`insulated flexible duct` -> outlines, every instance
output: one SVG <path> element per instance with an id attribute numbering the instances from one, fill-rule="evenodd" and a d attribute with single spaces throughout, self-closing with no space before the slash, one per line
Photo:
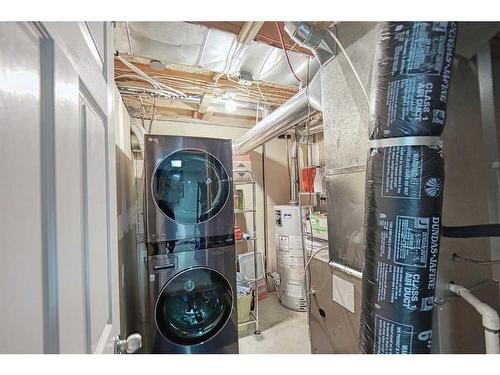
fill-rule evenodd
<path id="1" fill-rule="evenodd" d="M 360 333 L 361 352 L 383 354 L 426 353 L 431 352 L 433 310 L 441 227 L 441 216 L 444 175 L 444 162 L 439 138 L 444 127 L 447 98 L 456 40 L 457 24 L 453 22 L 393 22 L 380 24 L 374 65 L 372 91 L 370 137 L 371 142 L 367 166 L 366 186 L 365 261 L 363 273 L 363 300 Z"/>

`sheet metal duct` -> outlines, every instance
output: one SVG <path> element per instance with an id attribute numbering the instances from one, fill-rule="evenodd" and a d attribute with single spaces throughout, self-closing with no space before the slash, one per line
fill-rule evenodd
<path id="1" fill-rule="evenodd" d="M 322 111 L 321 92 L 321 82 L 320 71 L 318 71 L 307 87 L 299 92 L 275 110 L 267 117 L 258 123 L 235 142 L 233 151 L 237 154 L 244 154 L 251 151 L 272 139 L 281 135 L 309 117 L 311 110 Z M 303 42 L 304 46 L 311 49 L 321 64 L 327 64 L 335 56 L 332 49 L 333 43 L 332 38 L 328 30 L 324 28 L 316 28 L 304 22 L 294 22 L 287 24 L 286 30 L 292 38 L 300 38 Z"/>
<path id="2" fill-rule="evenodd" d="M 295 42 L 299 43 L 303 47 L 307 48 L 312 51 L 312 52 L 322 67 L 334 58 L 337 45 L 335 41 L 330 34 L 330 31 L 324 27 L 318 27 L 306 22 L 301 21 L 297 22 L 285 22 L 285 30 Z"/>
<path id="3" fill-rule="evenodd" d="M 239 155 L 247 153 L 267 142 L 283 134 L 301 122 L 305 121 L 313 111 L 321 111 L 320 81 L 319 72 L 313 79 L 307 89 L 304 89 L 291 98 L 258 123 L 234 142 L 234 152 Z"/>

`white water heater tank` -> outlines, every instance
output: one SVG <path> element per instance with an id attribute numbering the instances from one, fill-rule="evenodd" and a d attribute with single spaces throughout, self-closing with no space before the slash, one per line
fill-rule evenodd
<path id="1" fill-rule="evenodd" d="M 279 292 L 280 300 L 283 306 L 296 311 L 307 311 L 307 306 L 304 272 L 304 261 L 302 235 L 302 228 L 306 219 L 306 215 L 309 211 L 309 207 L 301 207 L 293 205 L 278 205 L 274 207 L 275 215 L 276 248 L 277 260 L 277 270 L 280 277 Z"/>

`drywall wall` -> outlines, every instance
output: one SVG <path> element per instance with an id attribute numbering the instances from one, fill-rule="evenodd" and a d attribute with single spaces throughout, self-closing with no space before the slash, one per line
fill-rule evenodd
<path id="1" fill-rule="evenodd" d="M 136 243 L 136 236 L 137 232 L 136 225 L 138 219 L 136 203 L 137 199 L 137 193 L 134 169 L 134 156 L 131 151 L 130 136 L 130 118 L 116 87 L 114 87 L 114 98 L 116 111 L 115 120 L 116 179 L 117 193 L 117 212 L 118 236 L 120 305 L 121 335 L 125 337 L 134 332 L 141 332 L 140 325 L 140 310 L 139 275 L 140 257 Z"/>
<path id="2" fill-rule="evenodd" d="M 257 246 L 260 252 L 264 250 L 264 214 L 263 178 L 265 169 L 265 176 L 267 196 L 268 271 L 276 271 L 276 264 L 274 224 L 274 215 L 273 206 L 279 204 L 285 204 L 289 202 L 289 182 L 286 157 L 286 144 L 284 140 L 276 139 L 265 144 L 266 154 L 264 162 L 264 168 L 262 158 L 263 148 L 260 147 L 250 153 L 252 168 L 255 174 L 256 182 L 256 204 L 257 208 L 256 227 Z M 235 126 L 214 125 L 202 123 L 194 123 L 170 121 L 154 121 L 150 131 L 153 134 L 173 135 L 218 138 L 226 138 L 234 140 L 238 138 L 248 130 L 248 128 Z M 235 222 L 242 226 L 243 230 L 251 231 L 251 213 L 243 217 L 238 215 Z M 252 193 L 250 187 L 239 186 L 244 192 L 246 206 L 250 207 L 252 203 L 251 199 Z M 250 250 L 250 244 L 240 243 L 237 251 L 241 253 Z M 146 121 L 146 128 L 149 130 L 149 121 Z M 141 121 L 136 118 L 131 121 Z"/>

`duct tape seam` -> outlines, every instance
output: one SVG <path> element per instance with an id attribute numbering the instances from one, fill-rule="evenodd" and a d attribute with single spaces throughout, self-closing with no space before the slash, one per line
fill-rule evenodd
<path id="1" fill-rule="evenodd" d="M 411 136 L 407 137 L 398 137 L 388 138 L 369 140 L 370 148 L 383 148 L 403 146 L 435 146 L 442 147 L 442 141 L 440 137 L 432 136 Z"/>

